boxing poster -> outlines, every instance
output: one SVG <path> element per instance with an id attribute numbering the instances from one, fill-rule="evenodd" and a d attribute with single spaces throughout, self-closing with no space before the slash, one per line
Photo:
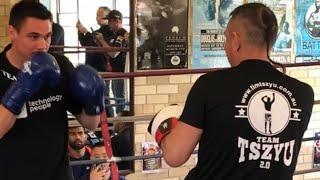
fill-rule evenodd
<path id="1" fill-rule="evenodd" d="M 320 1 L 316 0 L 296 0 L 296 57 L 296 62 L 305 62 L 319 60 L 320 56 L 320 10 Z"/>
<path id="2" fill-rule="evenodd" d="M 137 34 L 136 38 L 137 46 L 137 70 L 159 69 L 180 68 L 187 68 L 188 56 L 187 50 L 188 48 L 188 1 L 184 0 L 156 0 L 152 1 L 148 0 L 137 0 Z"/>
<path id="3" fill-rule="evenodd" d="M 292 40 L 294 36 L 293 19 L 293 2 L 291 1 L 275 0 L 248 0 L 249 4 L 251 2 L 259 2 L 264 4 L 268 6 L 275 14 L 278 24 L 278 29 L 277 38 L 272 50 L 271 55 L 271 59 L 272 59 L 277 62 L 282 63 L 290 63 L 294 60 L 291 57 L 293 46 Z"/>
<path id="4" fill-rule="evenodd" d="M 315 140 L 314 151 L 314 161 L 313 165 L 314 169 L 316 167 L 320 167 L 320 132 L 316 132 L 315 134 L 315 138 L 318 140 Z"/>
<path id="5" fill-rule="evenodd" d="M 154 173 L 159 172 L 159 170 L 161 167 L 161 158 L 151 158 L 149 159 L 144 159 L 143 162 L 143 168 L 142 172 L 145 173 Z M 142 145 L 142 155 L 146 156 L 149 155 L 153 155 L 160 154 L 161 152 L 160 148 L 156 142 L 143 142 Z"/>
<path id="6" fill-rule="evenodd" d="M 193 0 L 192 25 L 193 36 L 192 47 L 193 51 L 192 62 L 192 68 L 197 68 L 226 67 L 230 66 L 223 48 L 225 39 L 224 34 L 224 30 L 226 27 L 229 19 L 229 15 L 232 10 L 243 3 L 243 0 Z"/>

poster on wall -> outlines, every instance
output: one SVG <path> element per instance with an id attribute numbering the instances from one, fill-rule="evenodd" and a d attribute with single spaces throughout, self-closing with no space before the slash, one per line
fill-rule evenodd
<path id="1" fill-rule="evenodd" d="M 314 0 L 296 0 L 296 38 L 296 62 L 305 62 L 319 60 L 320 58 L 320 10 L 320 1 Z"/>
<path id="2" fill-rule="evenodd" d="M 193 69 L 197 68 L 226 67 L 230 67 L 223 47 L 225 38 L 223 34 L 228 22 L 230 12 L 239 5 L 243 4 L 243 0 L 193 0 L 192 25 L 193 36 L 192 47 L 193 51 L 192 64 Z"/>
<path id="3" fill-rule="evenodd" d="M 161 158 L 151 158 L 149 159 L 144 159 L 143 162 L 143 168 L 142 172 L 145 173 L 157 173 L 161 167 Z M 142 142 L 142 155 L 146 156 L 149 155 L 153 155 L 160 154 L 161 152 L 160 148 L 156 142 Z"/>
<path id="4" fill-rule="evenodd" d="M 159 69 L 182 68 L 187 68 L 188 59 L 188 55 L 187 51 L 188 47 L 188 1 L 184 0 L 157 0 L 153 1 L 147 0 L 137 0 L 137 4 L 136 8 L 137 14 L 137 34 L 136 38 L 137 46 L 137 70 Z"/>
<path id="5" fill-rule="evenodd" d="M 272 59 L 277 62 L 282 63 L 292 63 L 293 59 L 291 57 L 293 46 L 292 40 L 294 36 L 293 19 L 293 5 L 292 1 L 274 0 L 248 0 L 249 4 L 251 2 L 259 2 L 264 4 L 271 8 L 271 9 L 275 14 L 277 19 L 278 25 L 278 31 L 277 38 L 272 51 L 271 55 L 271 59 Z"/>
<path id="6" fill-rule="evenodd" d="M 320 167 L 320 132 L 316 132 L 315 134 L 315 138 L 318 140 L 315 140 L 314 151 L 314 161 L 313 165 L 314 169 L 316 167 Z"/>

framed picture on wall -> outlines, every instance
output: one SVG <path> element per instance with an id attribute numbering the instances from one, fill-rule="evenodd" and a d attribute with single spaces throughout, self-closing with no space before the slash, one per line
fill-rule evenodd
<path id="1" fill-rule="evenodd" d="M 315 0 L 296 0 L 296 32 L 296 62 L 300 62 L 317 61 L 320 59 L 320 18 L 319 20 L 320 12 L 319 14 L 320 6 L 320 2 Z"/>
<path id="2" fill-rule="evenodd" d="M 158 0 L 154 1 L 146 0 L 137 0 L 137 35 L 136 39 L 137 45 L 137 70 L 160 69 L 187 68 L 188 56 L 187 50 L 188 48 L 188 1 L 184 0 Z"/>
<path id="3" fill-rule="evenodd" d="M 224 51 L 224 40 L 225 42 L 224 29 L 226 28 L 229 18 L 229 14 L 238 6 L 243 4 L 243 0 L 193 0 L 192 25 L 192 38 L 193 36 L 192 45 L 192 68 L 208 68 L 229 67 L 229 64 L 226 55 Z"/>
<path id="4" fill-rule="evenodd" d="M 148 159 L 144 159 L 142 162 L 143 166 L 143 173 L 155 173 L 159 172 L 159 171 L 161 167 L 161 158 L 152 158 Z M 161 153 L 161 149 L 160 148 L 156 142 L 142 142 L 142 155 L 156 155 Z"/>
<path id="5" fill-rule="evenodd" d="M 271 55 L 271 59 L 272 59 L 277 62 L 282 63 L 293 63 L 293 59 L 295 58 L 291 58 L 291 56 L 293 49 L 294 31 L 293 22 L 293 4 L 291 1 L 275 0 L 248 0 L 249 3 L 254 2 L 258 2 L 263 3 L 269 7 L 271 8 L 271 9 L 275 14 L 277 19 L 278 25 L 278 31 L 277 38 L 272 50 Z"/>
<path id="6" fill-rule="evenodd" d="M 320 167 L 320 139 L 319 141 L 320 137 L 320 132 L 316 132 L 315 134 L 315 138 L 318 140 L 315 140 L 314 149 L 314 160 L 313 167 Z"/>

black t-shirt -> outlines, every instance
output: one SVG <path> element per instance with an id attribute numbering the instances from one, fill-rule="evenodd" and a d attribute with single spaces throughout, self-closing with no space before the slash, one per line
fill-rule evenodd
<path id="1" fill-rule="evenodd" d="M 52 30 L 51 45 L 59 45 L 63 46 L 64 44 L 64 30 L 60 24 L 56 23 L 52 23 Z"/>
<path id="2" fill-rule="evenodd" d="M 72 166 L 72 168 L 74 180 L 78 180 L 82 178 L 81 177 L 87 174 L 90 169 L 90 165 L 80 165 L 76 166 Z M 90 159 L 90 155 L 91 155 L 89 151 L 90 151 L 89 148 L 86 148 L 86 150 L 84 156 L 80 158 L 74 158 L 70 156 L 70 161 L 75 161 L 88 160 Z"/>
<path id="3" fill-rule="evenodd" d="M 86 57 L 85 64 L 89 65 L 97 70 L 97 71 L 102 72 L 106 72 L 107 70 L 107 66 L 108 56 L 104 55 L 105 54 L 101 52 L 97 52 L 91 53 L 93 52 L 88 52 L 87 54 L 86 52 Z M 84 33 L 78 32 L 79 40 L 81 45 L 84 46 L 98 46 L 95 41 L 96 41 L 95 38 L 94 34 L 90 33 L 82 34 Z M 103 25 L 105 26 L 101 26 L 96 32 L 99 32 L 103 34 L 105 40 L 107 41 L 106 37 L 112 32 L 109 26 L 107 25 Z"/>
<path id="4" fill-rule="evenodd" d="M 111 142 L 114 155 L 114 156 L 118 157 L 129 156 L 133 156 L 134 154 L 133 149 L 134 149 L 132 133 L 133 135 L 133 129 L 130 127 L 127 128 L 118 134 L 113 137 L 112 136 Z M 132 165 L 133 163 L 129 161 L 124 161 L 122 162 L 117 162 L 117 163 L 119 170 L 124 170 L 133 169 Z"/>
<path id="5" fill-rule="evenodd" d="M 69 79 L 73 66 L 66 57 L 59 55 L 54 55 L 59 65 L 61 72 L 60 84 L 55 88 L 50 88 L 44 84 L 26 103 L 25 116 L 17 119 L 14 125 L 4 136 L 0 141 L 0 180 L 19 180 L 23 179 L 42 180 L 55 180 L 68 179 L 70 174 L 68 166 L 67 143 L 67 110 L 75 114 L 79 114 L 82 108 L 71 101 L 69 87 Z M 0 55 L 0 98 L 4 95 L 10 84 L 14 81 L 19 70 L 10 64 L 6 56 L 6 52 L 12 46 L 8 45 Z"/>
<path id="6" fill-rule="evenodd" d="M 51 44 L 49 45 L 55 45 L 64 46 L 64 28 L 63 30 L 62 26 L 57 23 L 52 23 L 52 29 Z M 63 52 L 63 48 L 56 48 L 50 47 L 49 50 L 49 52 L 56 51 L 61 51 L 61 53 Z"/>
<path id="7" fill-rule="evenodd" d="M 284 74 L 275 69 L 272 65 L 267 62 L 259 60 L 246 60 L 236 67 L 218 71 L 201 76 L 196 82 L 189 93 L 182 116 L 180 118 L 183 122 L 195 127 L 204 130 L 199 143 L 198 162 L 195 168 L 190 171 L 186 179 L 217 180 L 255 180 L 260 179 L 267 180 L 273 180 L 277 179 L 286 180 L 291 180 L 296 166 L 298 155 L 301 145 L 301 140 L 306 129 L 311 115 L 314 98 L 314 94 L 312 88 L 308 85 Z"/>
<path id="8" fill-rule="evenodd" d="M 112 46 L 115 47 L 128 47 L 128 43 L 126 39 L 125 38 L 126 34 L 128 34 L 128 33 L 124 28 L 120 28 L 117 32 L 114 32 L 112 31 L 104 37 L 105 38 L 107 43 Z M 115 58 L 111 58 L 110 56 L 110 62 L 112 67 L 112 71 L 115 72 L 124 72 L 125 70 L 126 52 L 120 52 Z"/>

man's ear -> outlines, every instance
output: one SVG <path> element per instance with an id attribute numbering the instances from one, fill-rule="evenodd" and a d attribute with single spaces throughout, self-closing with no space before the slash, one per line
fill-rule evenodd
<path id="1" fill-rule="evenodd" d="M 8 30 L 8 35 L 11 41 L 15 39 L 18 35 L 18 31 L 15 29 L 17 28 L 15 28 L 11 25 L 9 25 Z"/>
<path id="2" fill-rule="evenodd" d="M 235 52 L 239 51 L 241 47 L 241 41 L 240 36 L 238 32 L 232 32 L 232 50 Z"/>

